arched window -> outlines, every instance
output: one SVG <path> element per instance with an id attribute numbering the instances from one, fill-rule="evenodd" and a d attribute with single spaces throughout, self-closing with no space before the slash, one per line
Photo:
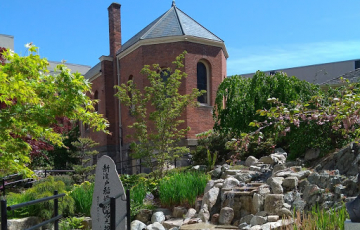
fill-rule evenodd
<path id="1" fill-rule="evenodd" d="M 98 95 L 98 91 L 95 91 L 94 95 L 94 99 L 97 100 L 99 99 Z M 95 111 L 99 112 L 98 111 L 98 108 L 99 102 L 97 102 L 94 107 L 95 107 Z"/>
<path id="2" fill-rule="evenodd" d="M 170 75 L 170 71 L 167 69 L 162 69 L 160 73 L 161 79 L 162 77 L 163 82 L 166 82 L 171 74 Z"/>
<path id="3" fill-rule="evenodd" d="M 207 66 L 202 62 L 198 62 L 197 65 L 197 88 L 200 92 L 202 90 L 206 90 L 206 93 L 198 97 L 198 102 L 206 104 L 209 104 L 209 76 Z"/>

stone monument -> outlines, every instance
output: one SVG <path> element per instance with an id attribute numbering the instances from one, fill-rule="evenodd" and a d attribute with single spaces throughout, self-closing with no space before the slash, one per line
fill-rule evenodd
<path id="1" fill-rule="evenodd" d="M 96 169 L 95 182 L 92 205 L 91 208 L 92 228 L 98 230 L 110 230 L 110 204 L 105 205 L 103 208 L 99 207 L 99 204 L 107 200 L 111 197 L 116 197 L 120 194 L 123 194 L 118 198 L 116 200 L 116 224 L 121 220 L 120 224 L 117 225 L 116 230 L 124 230 L 126 225 L 126 195 L 122 183 L 119 178 L 114 161 L 110 157 L 106 156 L 102 156 L 98 161 Z"/>

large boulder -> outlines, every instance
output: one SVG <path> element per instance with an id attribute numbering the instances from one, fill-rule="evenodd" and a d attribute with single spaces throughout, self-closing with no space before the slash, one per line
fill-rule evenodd
<path id="1" fill-rule="evenodd" d="M 37 217 L 26 217 L 28 218 L 14 219 L 8 220 L 7 227 L 8 230 L 12 230 L 27 229 L 40 223 L 40 219 Z"/>
<path id="2" fill-rule="evenodd" d="M 222 188 L 225 189 L 230 189 L 236 187 L 240 185 L 240 182 L 236 179 L 232 177 L 230 177 L 226 179 L 225 180 Z"/>
<path id="3" fill-rule="evenodd" d="M 207 205 L 207 209 L 210 210 L 215 204 L 217 200 L 219 193 L 220 189 L 216 187 L 212 187 L 208 192 L 204 194 L 201 207 L 204 207 L 205 203 Z"/>
<path id="4" fill-rule="evenodd" d="M 165 216 L 163 212 L 161 211 L 160 211 L 153 213 L 153 214 L 151 218 L 151 222 L 154 223 L 156 222 L 163 223 L 161 222 L 165 221 Z"/>
<path id="5" fill-rule="evenodd" d="M 245 163 L 246 167 L 247 165 L 248 167 L 253 165 L 257 163 L 258 161 L 258 159 L 253 156 L 249 156 L 246 160 Z"/>
<path id="6" fill-rule="evenodd" d="M 174 227 L 179 227 L 183 225 L 183 219 L 181 218 L 175 218 L 168 220 L 164 221 L 162 225 L 167 229 L 170 229 Z"/>
<path id="7" fill-rule="evenodd" d="M 220 210 L 219 220 L 219 224 L 224 225 L 230 225 L 232 220 L 233 220 L 234 216 L 234 210 L 232 208 L 228 207 L 225 207 Z"/>
<path id="8" fill-rule="evenodd" d="M 281 194 L 283 193 L 283 189 L 282 185 L 284 178 L 282 177 L 270 177 L 267 181 L 267 182 L 270 186 L 273 194 Z"/>
<path id="9" fill-rule="evenodd" d="M 131 222 L 131 230 L 141 230 L 146 229 L 147 226 L 142 222 L 138 220 L 135 220 Z"/>
<path id="10" fill-rule="evenodd" d="M 252 226 L 257 225 L 261 225 L 265 223 L 266 223 L 267 219 L 266 217 L 259 216 L 255 216 L 251 219 L 250 223 Z"/>
<path id="11" fill-rule="evenodd" d="M 175 218 L 182 218 L 186 215 L 187 211 L 188 210 L 184 207 L 174 207 L 173 214 L 172 216 Z"/>
<path id="12" fill-rule="evenodd" d="M 284 201 L 283 196 L 285 195 L 281 194 L 268 194 L 267 196 L 266 194 L 264 205 L 264 211 L 271 215 L 272 214 L 277 214 L 279 210 L 283 207 Z"/>
<path id="13" fill-rule="evenodd" d="M 158 222 L 155 222 L 155 223 L 148 225 L 146 229 L 149 230 L 166 230 L 164 226 Z"/>
<path id="14" fill-rule="evenodd" d="M 152 215 L 152 211 L 148 209 L 141 209 L 137 215 L 136 215 L 135 219 L 140 221 L 144 223 L 146 223 L 151 219 Z"/>

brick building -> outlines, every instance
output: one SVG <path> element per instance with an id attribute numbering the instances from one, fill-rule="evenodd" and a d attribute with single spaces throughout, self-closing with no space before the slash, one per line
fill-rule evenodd
<path id="1" fill-rule="evenodd" d="M 228 56 L 224 41 L 209 31 L 179 9 L 173 0 L 171 8 L 126 42 L 122 44 L 121 37 L 121 21 L 120 4 L 113 3 L 108 7 L 109 23 L 109 39 L 110 55 L 100 57 L 100 62 L 86 73 L 85 77 L 92 82 L 93 98 L 101 100 L 96 109 L 110 121 L 110 131 L 113 135 L 106 135 L 102 133 L 93 132 L 82 126 L 82 135 L 91 137 L 95 141 L 100 143 L 99 151 L 101 156 L 105 154 L 111 156 L 117 164 L 118 171 L 122 173 L 125 165 L 124 161 L 129 159 L 128 148 L 130 141 L 126 136 L 132 131 L 127 127 L 135 120 L 130 116 L 129 109 L 121 104 L 114 96 L 115 92 L 114 86 L 126 82 L 131 79 L 141 88 L 147 84 L 147 78 L 139 72 L 144 65 L 159 64 L 162 68 L 173 67 L 172 61 L 185 50 L 187 51 L 184 61 L 184 70 L 188 75 L 181 85 L 180 91 L 190 93 L 193 88 L 207 89 L 206 95 L 198 99 L 201 105 L 196 108 L 188 108 L 183 115 L 186 126 L 190 126 L 191 130 L 184 139 L 184 144 L 193 147 L 196 143 L 195 135 L 213 128 L 212 109 L 217 89 L 222 80 L 226 77 L 226 60 Z"/>

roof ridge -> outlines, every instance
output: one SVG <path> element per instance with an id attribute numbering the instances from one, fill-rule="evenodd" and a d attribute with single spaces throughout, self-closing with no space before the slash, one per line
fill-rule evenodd
<path id="1" fill-rule="evenodd" d="M 141 36 L 140 39 L 142 39 L 148 35 L 149 33 L 153 31 L 153 30 L 156 26 L 157 25 L 164 20 L 165 17 L 169 14 L 173 7 L 171 7 L 167 12 L 160 16 L 159 20 L 153 25 L 148 29 L 148 31 Z"/>
<path id="2" fill-rule="evenodd" d="M 177 8 L 175 4 L 174 3 L 173 7 L 175 11 L 176 16 L 178 20 L 181 30 L 183 35 L 185 35 L 185 34 L 181 21 L 179 16 L 177 10 L 180 10 L 181 12 L 181 10 Z M 175 2 L 174 0 L 173 3 Z"/>
<path id="3" fill-rule="evenodd" d="M 201 24 L 194 19 L 190 16 L 184 12 L 180 9 L 176 7 L 179 11 L 188 17 L 201 27 L 210 33 L 217 38 L 223 42 L 224 41 L 209 30 L 206 28 Z M 182 24 L 180 20 L 179 18 L 180 24 L 181 26 Z"/>

